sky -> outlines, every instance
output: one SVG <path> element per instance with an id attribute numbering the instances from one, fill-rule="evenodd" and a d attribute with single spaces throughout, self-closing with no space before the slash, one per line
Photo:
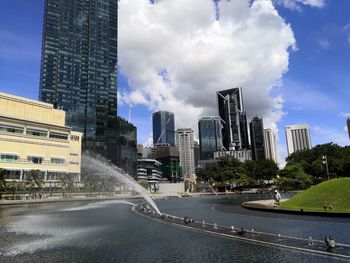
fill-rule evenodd
<path id="1" fill-rule="evenodd" d="M 279 163 L 283 163 L 287 154 L 284 130 L 284 125 L 307 123 L 310 127 L 312 145 L 333 142 L 343 146 L 350 145 L 346 127 L 346 117 L 350 117 L 350 17 L 350 0 L 190 0 L 119 0 L 118 21 L 118 114 L 130 120 L 138 129 L 138 143 L 150 144 L 152 136 L 152 112 L 159 110 L 174 111 L 176 128 L 192 128 L 197 138 L 197 124 L 200 117 L 217 114 L 216 91 L 241 86 L 243 90 L 243 99 L 248 118 L 258 115 L 264 118 L 264 126 L 278 131 Z M 0 91 L 38 100 L 44 0 L 0 0 Z"/>

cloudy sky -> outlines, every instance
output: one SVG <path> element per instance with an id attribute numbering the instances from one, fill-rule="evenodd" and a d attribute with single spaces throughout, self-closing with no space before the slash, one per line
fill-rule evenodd
<path id="1" fill-rule="evenodd" d="M 280 163 L 286 155 L 284 128 L 286 124 L 306 123 L 310 125 L 313 145 L 332 141 L 341 145 L 349 145 L 349 140 L 345 126 L 346 116 L 350 116 L 349 98 L 350 94 L 350 0 L 221 0 L 217 1 L 209 0 L 119 0 L 119 77 L 118 84 L 119 100 L 118 113 L 125 118 L 131 117 L 131 122 L 138 127 L 138 143 L 148 143 L 152 136 L 151 113 L 159 109 L 175 112 L 176 128 L 191 127 L 197 132 L 197 123 L 200 116 L 217 115 L 215 91 L 242 86 L 245 109 L 250 118 L 256 115 L 264 117 L 264 125 L 278 130 Z M 38 93 L 43 7 L 43 0 L 0 0 L 0 91 L 37 99 Z"/>

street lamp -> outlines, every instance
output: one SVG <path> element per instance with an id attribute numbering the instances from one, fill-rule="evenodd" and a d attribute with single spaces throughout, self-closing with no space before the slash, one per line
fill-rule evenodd
<path id="1" fill-rule="evenodd" d="M 323 161 L 322 162 L 324 165 L 325 163 L 327 175 L 329 181 L 329 175 L 328 162 L 327 155 L 323 155 L 322 158 Z"/>

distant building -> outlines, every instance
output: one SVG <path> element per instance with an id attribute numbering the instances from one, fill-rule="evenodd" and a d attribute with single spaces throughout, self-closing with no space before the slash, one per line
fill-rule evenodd
<path id="1" fill-rule="evenodd" d="M 218 159 L 223 156 L 231 156 L 237 159 L 241 162 L 243 162 L 247 160 L 252 160 L 252 151 L 250 150 L 235 150 L 233 151 L 219 151 L 214 153 L 214 158 L 217 159 Z"/>
<path id="2" fill-rule="evenodd" d="M 251 121 L 249 125 L 250 125 L 250 132 L 251 144 L 252 156 L 253 160 L 259 161 L 265 159 L 265 155 L 264 136 L 263 119 L 258 117 L 254 117 Z"/>
<path id="3" fill-rule="evenodd" d="M 179 154 L 177 147 L 169 145 L 170 144 L 156 144 L 152 150 L 152 152 L 151 156 L 155 159 L 162 163 L 161 170 L 162 170 L 162 174 L 164 178 L 167 178 L 167 180 L 174 183 L 183 181 L 183 177 L 182 168 L 180 165 Z"/>
<path id="4" fill-rule="evenodd" d="M 194 141 L 194 149 L 193 147 L 194 153 L 194 160 L 195 170 L 198 166 L 198 164 L 200 157 L 200 150 L 199 146 L 200 148 L 198 141 Z"/>
<path id="5" fill-rule="evenodd" d="M 347 126 L 349 137 L 350 140 L 350 117 L 348 117 L 347 120 Z"/>
<path id="6" fill-rule="evenodd" d="M 222 127 L 223 147 L 227 150 L 237 150 L 248 149 L 249 147 L 248 133 L 246 115 L 244 108 L 242 94 L 242 88 L 237 88 L 219 91 L 217 92 L 218 106 L 219 115 L 221 119 Z"/>
<path id="7" fill-rule="evenodd" d="M 174 115 L 173 113 L 165 111 L 159 111 L 152 114 L 153 128 L 153 144 L 170 144 L 171 146 L 175 146 L 175 132 Z"/>
<path id="8" fill-rule="evenodd" d="M 221 131 L 222 127 L 220 117 L 216 116 L 211 117 L 204 117 L 200 119 L 198 123 L 199 141 L 200 156 L 200 160 L 210 160 L 214 159 L 214 153 L 223 149 L 222 142 L 222 136 Z"/>
<path id="9" fill-rule="evenodd" d="M 277 156 L 276 139 L 276 135 L 273 130 L 269 129 L 264 129 L 264 139 L 265 151 L 265 155 L 266 159 L 269 159 L 275 161 L 276 164 L 277 162 Z"/>
<path id="10" fill-rule="evenodd" d="M 300 151 L 307 149 L 311 149 L 311 142 L 309 126 L 306 124 L 299 124 L 295 125 L 289 125 L 285 126 L 286 140 L 287 141 L 288 155 L 289 155 L 295 152 Z"/>
<path id="11" fill-rule="evenodd" d="M 80 182 L 81 176 L 81 155 L 82 133 L 73 131 L 71 128 L 65 125 L 65 112 L 62 110 L 54 109 L 54 105 L 3 93 L 0 93 L 0 168 L 6 169 L 6 180 L 22 182 L 26 181 L 26 176 L 30 170 L 40 170 L 44 178 L 44 186 L 54 186 L 59 184 L 63 177 L 68 177 L 72 181 L 76 183 Z"/>
<path id="12" fill-rule="evenodd" d="M 157 192 L 159 188 L 159 183 L 162 177 L 161 167 L 162 165 L 160 162 L 154 159 L 138 159 L 137 170 L 137 180 L 140 182 L 148 183 L 150 187 L 151 192 Z"/>
<path id="13" fill-rule="evenodd" d="M 183 128 L 181 129 L 177 129 L 176 134 L 176 141 L 177 147 L 179 151 L 180 166 L 182 167 L 184 177 L 188 177 L 195 173 L 194 149 L 194 137 L 193 130 L 189 128 Z"/>

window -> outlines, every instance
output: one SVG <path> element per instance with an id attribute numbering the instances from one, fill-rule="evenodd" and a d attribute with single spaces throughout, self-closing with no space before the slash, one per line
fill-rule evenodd
<path id="1" fill-rule="evenodd" d="M 14 163 L 12 162 L 17 162 L 18 158 L 18 156 L 13 154 L 1 154 L 0 157 L 0 161 L 3 162 L 9 162 Z"/>
<path id="2" fill-rule="evenodd" d="M 4 132 L 13 133 L 23 134 L 24 130 L 24 128 L 20 127 L 11 126 L 5 125 L 0 125 L 0 132 Z"/>
<path id="3" fill-rule="evenodd" d="M 65 172 L 53 171 L 49 171 L 47 172 L 46 181 L 57 181 L 62 179 L 66 177 L 66 173 Z"/>
<path id="4" fill-rule="evenodd" d="M 26 132 L 27 135 L 42 137 L 47 137 L 48 132 L 47 131 L 32 129 L 27 129 Z"/>
<path id="5" fill-rule="evenodd" d="M 43 160 L 43 157 L 35 156 L 28 156 L 28 162 L 34 164 L 42 164 Z"/>
<path id="6" fill-rule="evenodd" d="M 80 137 L 79 139 L 79 136 L 75 135 L 71 135 L 70 138 L 71 140 L 75 141 L 79 141 Z"/>
<path id="7" fill-rule="evenodd" d="M 21 172 L 20 170 L 6 170 L 5 175 L 5 179 L 12 180 L 20 180 Z"/>
<path id="8" fill-rule="evenodd" d="M 68 138 L 68 134 L 55 132 L 50 132 L 49 137 L 54 139 L 67 140 Z"/>
<path id="9" fill-rule="evenodd" d="M 62 158 L 51 158 L 51 163 L 55 165 L 64 165 L 65 160 Z"/>

